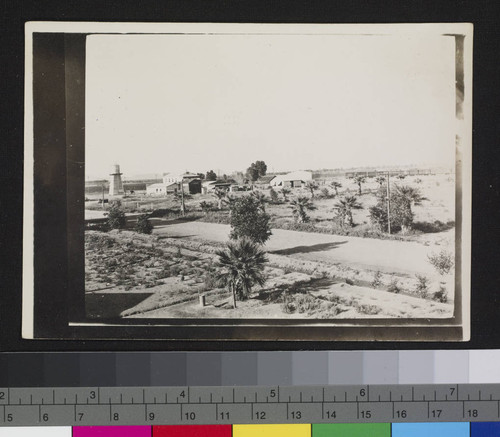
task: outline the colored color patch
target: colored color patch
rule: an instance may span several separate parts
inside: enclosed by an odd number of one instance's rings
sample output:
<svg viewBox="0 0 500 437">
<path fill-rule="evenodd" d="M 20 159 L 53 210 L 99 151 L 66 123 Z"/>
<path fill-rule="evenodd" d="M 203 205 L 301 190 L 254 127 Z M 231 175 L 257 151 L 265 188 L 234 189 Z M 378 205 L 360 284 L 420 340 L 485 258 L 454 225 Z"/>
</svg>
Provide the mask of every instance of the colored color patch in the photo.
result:
<svg viewBox="0 0 500 437">
<path fill-rule="evenodd" d="M 152 436 L 155 437 L 231 437 L 232 431 L 232 425 L 181 425 L 183 426 L 170 425 L 166 426 L 154 426 Z"/>
<path fill-rule="evenodd" d="M 0 437 L 67 437 L 72 437 L 72 427 L 0 427 Z"/>
<path fill-rule="evenodd" d="M 470 432 L 471 430 L 471 437 L 500 437 L 500 422 L 479 422 L 477 423 L 471 423 Z"/>
<path fill-rule="evenodd" d="M 87 427 L 73 427 L 73 437 L 151 437 L 151 426 L 89 426 Z"/>
<path fill-rule="evenodd" d="M 278 425 L 272 424 L 267 425 L 233 425 L 233 437 L 311 437 L 311 425 L 307 424 Z"/>
<path fill-rule="evenodd" d="M 390 424 L 386 423 L 374 423 L 372 424 L 316 424 L 312 425 L 312 437 L 391 437 L 391 431 Z"/>
<path fill-rule="evenodd" d="M 396 424 L 392 424 L 392 437 L 442 437 L 446 436 L 461 437 L 469 437 L 469 433 L 470 423 L 398 423 Z"/>
</svg>

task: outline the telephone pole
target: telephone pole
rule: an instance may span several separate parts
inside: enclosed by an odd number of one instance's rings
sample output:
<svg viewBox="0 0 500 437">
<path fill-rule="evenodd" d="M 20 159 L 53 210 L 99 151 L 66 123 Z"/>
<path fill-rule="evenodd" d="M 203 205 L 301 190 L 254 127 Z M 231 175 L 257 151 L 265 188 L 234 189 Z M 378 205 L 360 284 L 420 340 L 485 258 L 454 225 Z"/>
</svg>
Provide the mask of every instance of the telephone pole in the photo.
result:
<svg viewBox="0 0 500 437">
<path fill-rule="evenodd" d="M 390 207 L 390 173 L 388 170 L 387 175 L 387 209 L 388 229 L 388 234 L 391 234 L 391 226 Z"/>
</svg>

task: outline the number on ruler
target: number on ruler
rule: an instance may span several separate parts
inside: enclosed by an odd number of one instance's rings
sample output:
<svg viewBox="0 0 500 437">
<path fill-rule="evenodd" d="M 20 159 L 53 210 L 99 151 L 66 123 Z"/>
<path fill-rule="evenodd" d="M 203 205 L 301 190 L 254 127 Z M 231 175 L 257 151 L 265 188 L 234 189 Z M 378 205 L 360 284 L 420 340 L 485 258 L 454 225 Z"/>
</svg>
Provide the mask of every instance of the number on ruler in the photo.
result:
<svg viewBox="0 0 500 437">
<path fill-rule="evenodd" d="M 364 410 L 360 411 L 360 417 L 366 419 L 372 418 L 371 417 L 371 411 L 369 410 Z"/>
<path fill-rule="evenodd" d="M 360 395 L 360 396 L 364 397 L 366 394 L 366 390 L 363 388 L 362 388 L 359 393 Z"/>
<path fill-rule="evenodd" d="M 84 416 L 84 413 L 78 413 L 78 421 L 82 421 Z"/>
<path fill-rule="evenodd" d="M 152 412 L 151 411 L 148 415 L 148 420 L 153 421 L 155 418 L 155 414 Z"/>
<path fill-rule="evenodd" d="M 405 410 L 397 410 L 395 413 L 395 417 L 400 418 L 406 418 L 407 416 L 407 411 Z"/>
<path fill-rule="evenodd" d="M 468 413 L 468 417 L 472 417 L 477 418 L 478 416 L 478 410 L 476 409 L 471 409 L 473 410 L 468 410 L 467 413 Z"/>
<path fill-rule="evenodd" d="M 186 420 L 188 420 L 192 421 L 196 419 L 196 415 L 195 412 L 186 412 L 185 415 Z"/>
<path fill-rule="evenodd" d="M 293 420 L 294 419 L 300 420 L 302 418 L 301 411 L 293 411 L 290 413 Z"/>
<path fill-rule="evenodd" d="M 49 415 L 46 413 L 45 412 L 42 416 L 42 420 L 45 422 L 47 422 L 49 419 Z"/>
<path fill-rule="evenodd" d="M 450 395 L 453 396 L 455 391 L 455 387 L 450 387 Z"/>
<path fill-rule="evenodd" d="M 266 418 L 266 413 L 263 411 L 259 411 L 255 412 L 255 418 L 258 420 L 265 420 Z"/>
<path fill-rule="evenodd" d="M 336 419 L 336 411 L 326 411 L 326 417 L 329 419 Z"/>
<path fill-rule="evenodd" d="M 432 410 L 431 413 L 432 417 L 435 418 L 439 418 L 441 416 L 442 410 L 440 409 L 435 409 L 437 410 Z"/>
<path fill-rule="evenodd" d="M 227 412 L 221 412 L 219 413 L 220 417 L 220 420 L 228 420 L 230 419 L 230 415 L 229 412 L 225 411 Z"/>
<path fill-rule="evenodd" d="M 182 391 L 179 396 L 183 398 L 187 397 L 186 396 L 185 391 Z"/>
<path fill-rule="evenodd" d="M 119 419 L 119 413 L 114 413 L 112 417 L 113 422 L 114 421 L 118 421 Z"/>
<path fill-rule="evenodd" d="M 8 422 L 12 422 L 14 419 L 14 417 L 12 413 L 8 413 L 6 418 Z"/>
<path fill-rule="evenodd" d="M 5 398 L 5 392 L 1 391 L 3 392 L 0 392 L 0 400 L 4 400 Z"/>
<path fill-rule="evenodd" d="M 91 391 L 90 394 L 90 399 L 95 399 L 96 397 L 96 393 L 95 391 Z"/>
<path fill-rule="evenodd" d="M 275 389 L 271 389 L 270 392 L 270 396 L 271 398 L 275 398 L 276 396 L 276 391 Z"/>
</svg>

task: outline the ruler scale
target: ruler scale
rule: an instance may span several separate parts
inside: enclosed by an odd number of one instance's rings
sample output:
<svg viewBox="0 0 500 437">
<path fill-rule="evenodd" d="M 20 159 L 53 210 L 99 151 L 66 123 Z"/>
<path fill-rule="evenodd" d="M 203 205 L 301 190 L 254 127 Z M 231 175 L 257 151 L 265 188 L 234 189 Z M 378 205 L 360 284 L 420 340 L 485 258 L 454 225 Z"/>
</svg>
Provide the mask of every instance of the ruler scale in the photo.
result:
<svg viewBox="0 0 500 437">
<path fill-rule="evenodd" d="M 152 425 L 227 424 L 318 423 L 472 422 L 500 421 L 500 384 L 457 384 L 451 385 L 360 385 L 244 387 L 111 387 L 61 388 L 0 388 L 0 426 L 77 426 L 100 425 Z"/>
</svg>

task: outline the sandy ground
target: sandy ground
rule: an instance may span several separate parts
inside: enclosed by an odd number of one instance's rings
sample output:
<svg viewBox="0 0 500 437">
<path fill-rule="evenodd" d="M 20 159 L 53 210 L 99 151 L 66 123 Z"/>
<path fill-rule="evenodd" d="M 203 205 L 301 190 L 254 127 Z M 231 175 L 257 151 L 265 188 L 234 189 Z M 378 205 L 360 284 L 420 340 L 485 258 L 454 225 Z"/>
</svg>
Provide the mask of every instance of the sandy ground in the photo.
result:
<svg viewBox="0 0 500 437">
<path fill-rule="evenodd" d="M 274 229 L 273 234 L 264 247 L 267 251 L 298 258 L 329 263 L 340 263 L 362 269 L 379 270 L 386 273 L 395 273 L 422 274 L 430 276 L 436 276 L 435 270 L 428 261 L 427 255 L 433 252 L 439 251 L 440 247 L 412 242 L 363 238 Z M 154 234 L 172 237 L 195 239 L 218 242 L 227 242 L 230 229 L 229 225 L 193 222 L 186 222 L 176 224 L 155 226 Z M 447 231 L 453 239 L 453 230 Z"/>
<path fill-rule="evenodd" d="M 440 303 L 409 296 L 396 294 L 370 288 L 357 286 L 351 286 L 341 283 L 335 283 L 310 292 L 312 296 L 325 299 L 333 297 L 338 298 L 340 311 L 333 319 L 364 318 L 440 318 L 453 317 L 453 305 Z M 130 316 L 134 318 L 216 318 L 275 319 L 315 319 L 306 313 L 297 313 L 287 314 L 282 311 L 280 303 L 264 303 L 256 297 L 243 302 L 238 301 L 236 309 L 232 308 L 231 300 L 228 295 L 227 299 L 218 300 L 216 305 L 199 306 L 198 300 L 177 304 Z M 370 313 L 363 314 L 359 309 L 365 307 L 370 309 Z"/>
</svg>

